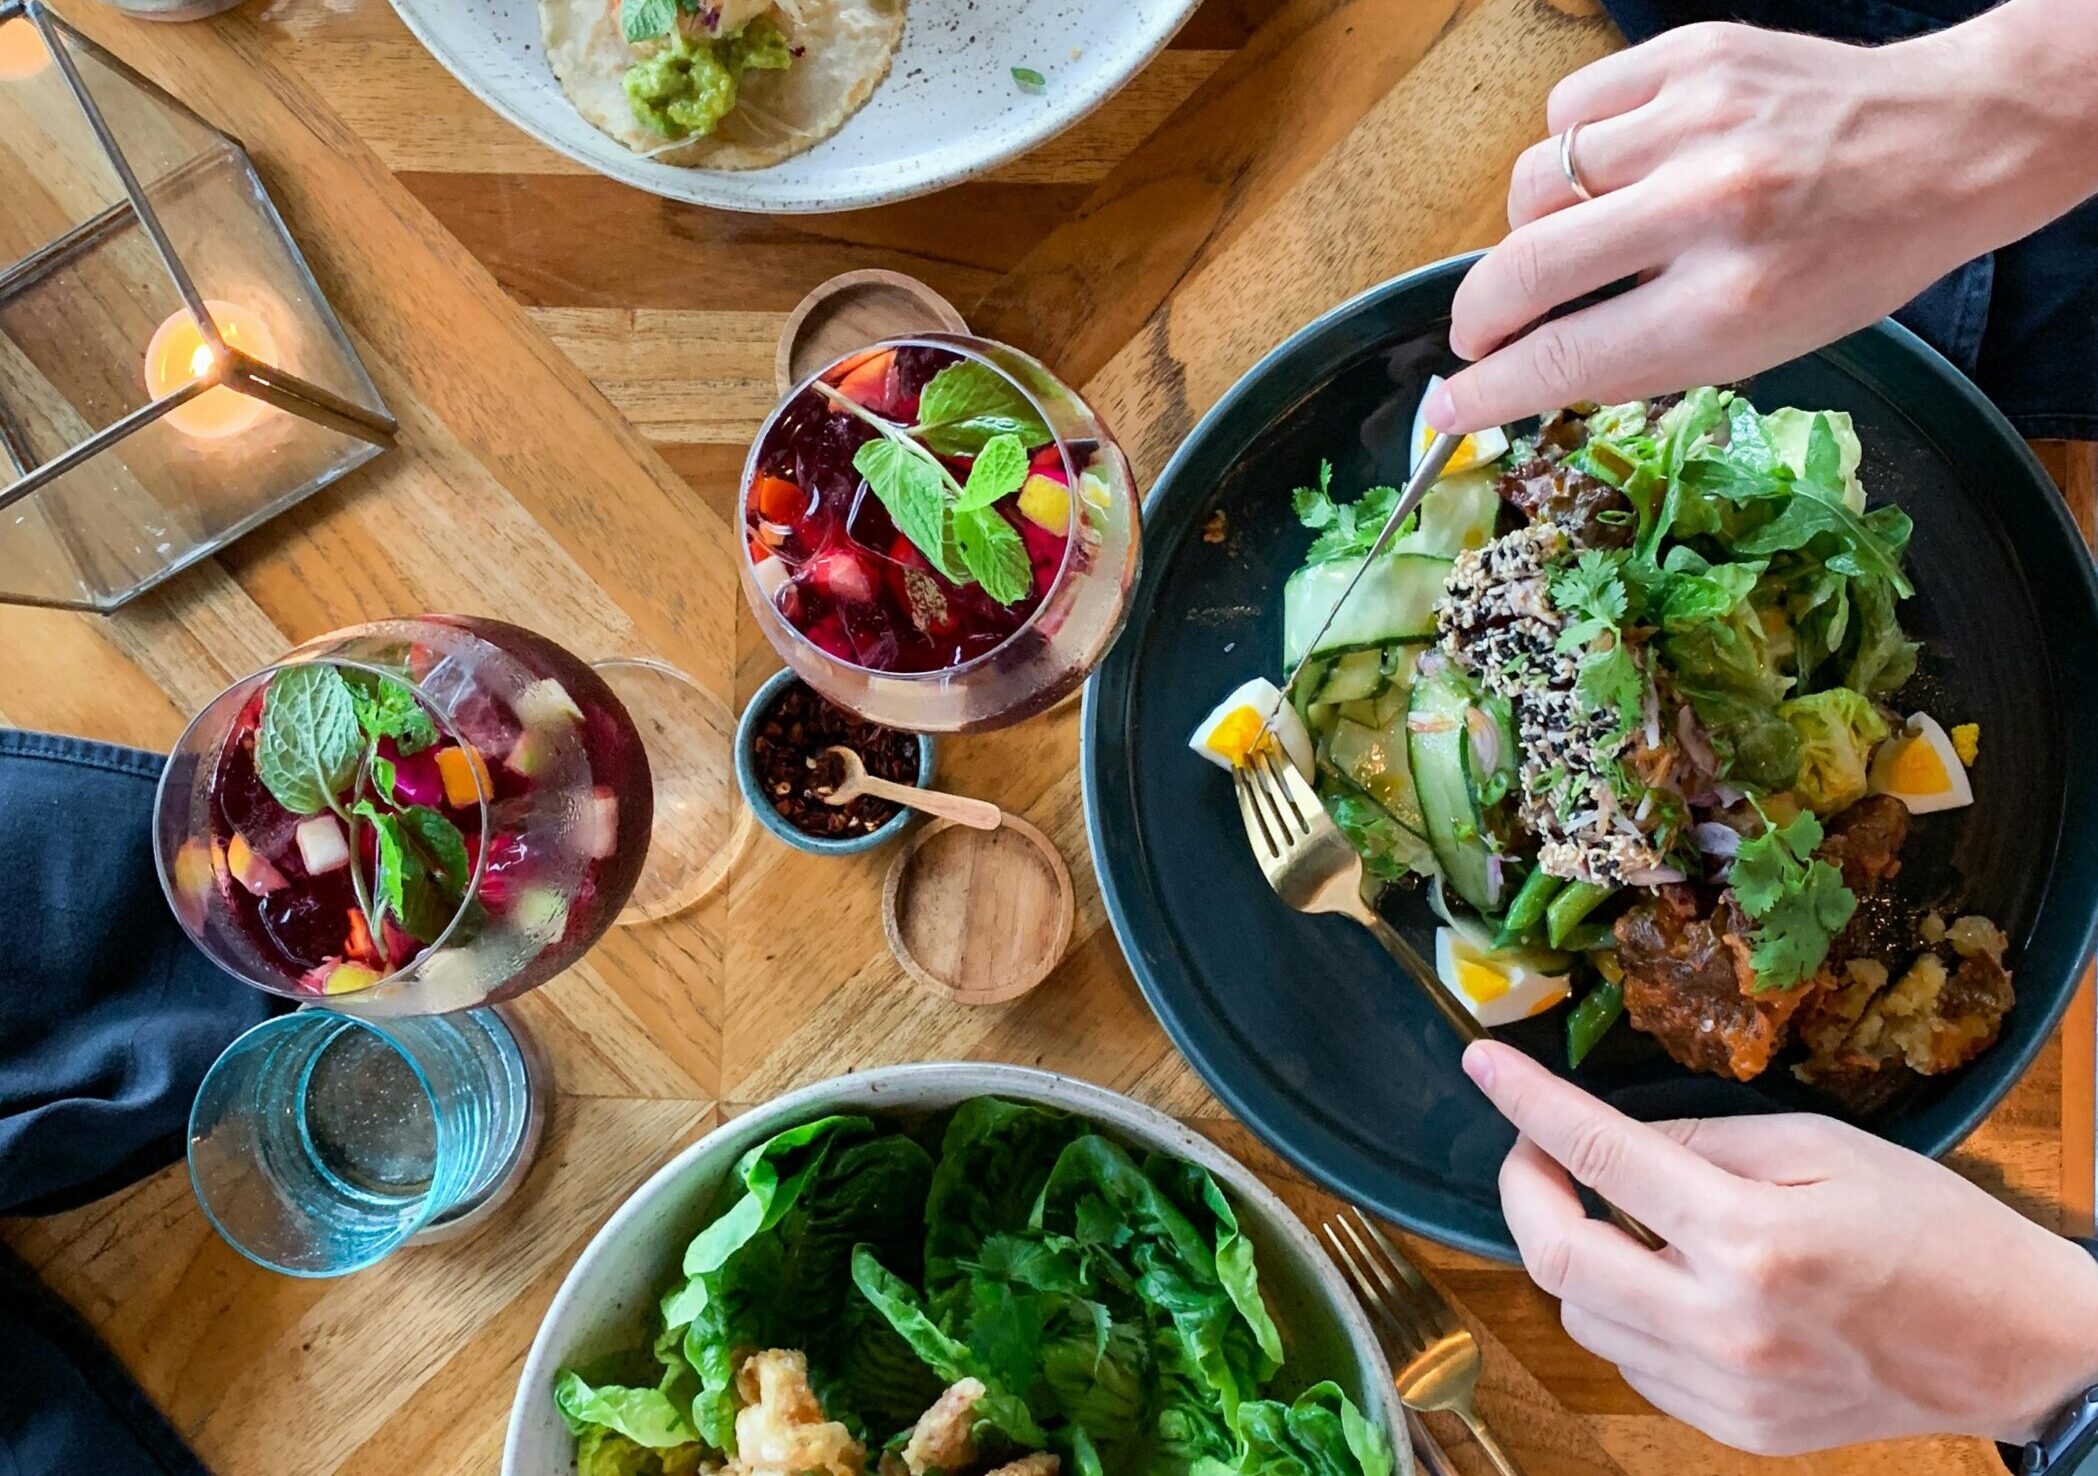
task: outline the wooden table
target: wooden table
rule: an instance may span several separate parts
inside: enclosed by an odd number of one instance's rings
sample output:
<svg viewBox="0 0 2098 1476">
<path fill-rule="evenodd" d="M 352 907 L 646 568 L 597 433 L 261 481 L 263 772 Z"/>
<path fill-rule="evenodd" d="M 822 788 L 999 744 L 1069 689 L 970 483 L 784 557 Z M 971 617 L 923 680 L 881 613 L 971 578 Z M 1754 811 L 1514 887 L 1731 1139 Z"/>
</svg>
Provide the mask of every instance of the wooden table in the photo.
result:
<svg viewBox="0 0 2098 1476">
<path fill-rule="evenodd" d="M 990 333 L 1036 349 L 1084 383 L 1148 477 L 1208 404 L 1273 341 L 1339 299 L 1395 271 L 1495 239 L 1507 166 L 1540 129 L 1549 83 L 1618 44 L 1608 24 L 1571 0 L 1213 0 L 1128 90 L 1064 137 L 980 180 L 925 201 L 825 218 L 768 221 L 672 205 L 585 174 L 488 113 L 420 50 L 381 0 L 260 0 L 217 22 L 177 28 L 136 25 L 72 0 L 80 24 L 245 139 L 404 427 L 400 450 L 114 618 L 0 610 L 0 720 L 163 748 L 207 695 L 296 641 L 363 617 L 457 607 L 522 619 L 587 655 L 652 652 L 690 671 L 717 701 L 716 737 L 776 661 L 745 614 L 731 573 L 733 489 L 748 440 L 770 403 L 778 326 L 807 287 L 847 267 L 890 266 L 923 276 Z M 523 1006 L 556 1060 L 560 1092 L 540 1164 L 501 1219 L 458 1243 L 410 1252 L 341 1282 L 302 1283 L 257 1272 L 209 1232 L 179 1166 L 78 1213 L 0 1229 L 100 1330 L 215 1470 L 230 1476 L 492 1472 L 523 1353 L 559 1280 L 596 1227 L 653 1167 L 724 1118 L 791 1086 L 876 1063 L 962 1056 L 1044 1065 L 1102 1082 L 1187 1118 L 1245 1155 L 1307 1214 L 1331 1203 L 1234 1125 L 1162 1036 L 1119 957 L 1087 862 L 1074 760 L 1078 714 L 1069 707 L 1020 731 L 949 743 L 946 779 L 1032 816 L 1072 861 L 1080 907 L 1071 953 L 1048 985 L 1010 1008 L 967 1010 L 909 983 L 884 949 L 877 905 L 884 857 L 817 862 L 761 837 L 713 900 L 679 920 L 616 935 Z M 1759 1466 L 1659 1416 L 1559 1331 L 1553 1306 L 1515 1270 L 1415 1244 L 1488 1341 L 1488 1412 L 1533 1473 L 1727 1471 Z M 2088 1229 L 2092 1175 L 2089 988 L 2069 1029 L 1954 1162 L 2045 1224 Z M 1975 1441 L 1872 1447 L 1788 1463 L 1816 1473 L 1994 1472 L 1994 1453 Z M 2089 534 L 2095 489 L 2089 448 L 2045 451 Z M 1443 1429 L 1468 1471 L 1478 1454 Z"/>
</svg>

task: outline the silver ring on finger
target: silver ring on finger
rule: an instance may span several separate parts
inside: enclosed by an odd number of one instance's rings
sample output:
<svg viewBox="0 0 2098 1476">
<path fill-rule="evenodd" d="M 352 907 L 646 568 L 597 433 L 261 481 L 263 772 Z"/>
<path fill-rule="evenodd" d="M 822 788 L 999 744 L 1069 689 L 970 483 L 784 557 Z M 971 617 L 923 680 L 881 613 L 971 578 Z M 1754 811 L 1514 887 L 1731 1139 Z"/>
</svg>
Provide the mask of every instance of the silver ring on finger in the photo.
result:
<svg viewBox="0 0 2098 1476">
<path fill-rule="evenodd" d="M 1574 147 L 1577 135 L 1585 123 L 1575 121 L 1559 137 L 1558 155 L 1560 167 L 1566 181 L 1578 200 L 1585 202 L 1593 200 L 1594 195 L 1582 178 L 1574 158 Z"/>
</svg>

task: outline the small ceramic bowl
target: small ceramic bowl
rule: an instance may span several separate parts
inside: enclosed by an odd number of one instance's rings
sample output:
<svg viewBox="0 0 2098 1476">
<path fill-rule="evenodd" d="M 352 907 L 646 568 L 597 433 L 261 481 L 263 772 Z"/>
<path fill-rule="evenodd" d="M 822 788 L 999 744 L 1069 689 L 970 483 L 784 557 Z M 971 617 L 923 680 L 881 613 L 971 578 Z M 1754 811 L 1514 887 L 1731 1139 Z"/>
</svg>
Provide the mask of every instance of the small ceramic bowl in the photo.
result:
<svg viewBox="0 0 2098 1476">
<path fill-rule="evenodd" d="M 789 1127 L 835 1113 L 862 1113 L 920 1120 L 982 1094 L 1046 1106 L 1088 1118 L 1129 1147 L 1185 1158 L 1208 1170 L 1231 1201 L 1255 1252 L 1262 1291 L 1283 1335 L 1287 1387 L 1294 1388 L 1334 1379 L 1360 1408 L 1382 1421 L 1393 1440 L 1396 1476 L 1416 1476 L 1386 1357 L 1343 1276 L 1292 1211 L 1244 1165 L 1183 1123 L 1110 1090 L 1046 1071 L 992 1063 L 929 1063 L 878 1068 L 810 1085 L 752 1109 L 687 1147 L 629 1196 L 587 1246 L 553 1298 L 524 1364 L 507 1430 L 501 1476 L 575 1476 L 575 1443 L 550 1397 L 560 1370 L 642 1342 L 665 1285 L 675 1281 L 683 1248 L 717 1211 L 720 1191 L 742 1153 Z"/>
<path fill-rule="evenodd" d="M 734 752 L 736 776 L 743 799 L 760 824 L 786 844 L 811 854 L 841 856 L 871 851 L 897 838 L 914 818 L 914 812 L 905 808 L 877 829 L 864 834 L 837 839 L 812 836 L 786 821 L 759 785 L 754 762 L 754 743 L 758 725 L 783 690 L 800 679 L 791 668 L 783 668 L 761 686 L 744 710 L 737 726 Z M 936 746 L 930 735 L 918 734 L 919 762 L 915 785 L 929 786 L 936 770 Z"/>
</svg>

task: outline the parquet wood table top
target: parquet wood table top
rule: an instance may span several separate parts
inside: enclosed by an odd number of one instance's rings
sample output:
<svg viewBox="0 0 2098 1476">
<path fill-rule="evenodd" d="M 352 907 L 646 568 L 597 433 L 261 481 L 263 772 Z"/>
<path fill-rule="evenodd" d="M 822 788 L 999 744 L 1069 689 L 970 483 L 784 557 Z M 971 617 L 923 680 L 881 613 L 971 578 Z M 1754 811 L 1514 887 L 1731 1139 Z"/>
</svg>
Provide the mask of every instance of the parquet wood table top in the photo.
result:
<svg viewBox="0 0 2098 1476">
<path fill-rule="evenodd" d="M 731 215 L 662 201 L 581 172 L 484 108 L 420 49 L 383 0 L 258 0 L 211 23 L 154 27 L 72 0 L 69 17 L 244 141 L 403 427 L 398 450 L 112 618 L 0 608 L 0 721 L 164 748 L 202 700 L 299 640 L 360 619 L 429 608 L 491 613 L 539 628 L 584 655 L 655 654 L 691 673 L 711 697 L 723 754 L 739 703 L 779 664 L 743 609 L 733 573 L 735 485 L 750 437 L 771 405 L 779 327 L 808 289 L 840 270 L 881 266 L 921 277 L 984 331 L 1041 353 L 1086 388 L 1148 480 L 1203 409 L 1272 343 L 1325 308 L 1397 271 L 1496 239 L 1508 165 L 1538 135 L 1550 83 L 1620 43 L 1585 0 L 1208 0 L 1176 41 L 1121 94 L 1066 135 L 976 181 L 896 207 L 790 220 Z M 180 1166 L 73 1214 L 0 1223 L 0 1231 L 95 1327 L 222 1476 L 493 1474 L 521 1360 L 554 1289 L 595 1228 L 650 1170 L 720 1121 L 787 1088 L 874 1063 L 964 1057 L 1038 1064 L 1101 1082 L 1186 1118 L 1251 1161 L 1307 1216 L 1332 1204 L 1225 1115 L 1150 1017 L 1107 928 L 1083 835 L 1075 703 L 1016 731 L 947 741 L 940 782 L 1025 814 L 1061 848 L 1075 883 L 1078 916 L 1066 960 L 1042 987 L 1005 1007 L 961 1007 L 910 981 L 884 945 L 880 890 L 890 853 L 839 861 L 803 856 L 760 834 L 710 901 L 674 921 L 615 933 L 580 965 L 522 1002 L 556 1062 L 559 1093 L 542 1157 L 512 1205 L 484 1229 L 335 1282 L 298 1282 L 257 1271 L 209 1231 Z M 1488 1346 L 1487 1413 L 1534 1476 L 1787 1469 L 1824 1476 L 1996 1472 L 1994 1451 L 1974 1440 L 1909 1442 L 1773 1463 L 1735 1454 L 1660 1416 L 1560 1332 L 1554 1306 L 1513 1269 L 1416 1242 L 1412 1249 L 1457 1299 Z M 2090 981 L 2064 1033 L 1954 1163 L 2045 1224 L 2089 1232 L 2092 1178 Z M 2098 495 L 2090 447 L 2041 448 L 2088 536 Z M 1455 1425 L 1437 1427 L 1467 1473 L 1486 1469 Z M 722 836 L 735 800 L 722 769 Z"/>
</svg>

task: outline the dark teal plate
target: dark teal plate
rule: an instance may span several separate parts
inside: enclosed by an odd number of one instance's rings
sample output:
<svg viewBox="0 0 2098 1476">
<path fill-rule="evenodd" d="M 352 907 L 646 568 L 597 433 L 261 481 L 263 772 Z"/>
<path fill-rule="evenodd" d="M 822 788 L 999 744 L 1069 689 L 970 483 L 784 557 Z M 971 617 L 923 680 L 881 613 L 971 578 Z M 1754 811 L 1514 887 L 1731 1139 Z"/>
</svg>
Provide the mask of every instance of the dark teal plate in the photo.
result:
<svg viewBox="0 0 2098 1476">
<path fill-rule="evenodd" d="M 1457 368 L 1446 347 L 1449 303 L 1469 259 L 1439 263 L 1376 288 L 1301 330 L 1252 369 L 1197 426 L 1159 480 L 1145 508 L 1145 568 L 1127 633 L 1093 678 L 1085 704 L 1083 765 L 1090 837 L 1110 917 L 1130 965 L 1163 1024 L 1216 1094 L 1267 1142 L 1332 1189 L 1436 1240 L 1512 1260 L 1494 1183 L 1512 1133 L 1460 1074 L 1458 1042 L 1363 929 L 1284 909 L 1254 867 L 1226 777 L 1183 747 L 1194 725 L 1231 688 L 1256 673 L 1279 679 L 1280 588 L 1310 541 L 1291 514 L 1288 493 L 1331 457 L 1339 489 L 1404 480 L 1410 422 L 1428 374 Z M 1899 882 L 1908 898 L 1983 911 L 2007 929 L 2018 1000 L 1998 1044 L 1966 1069 L 1907 1089 L 1856 1119 L 1892 1141 L 1937 1156 L 1971 1132 L 2027 1067 L 2064 1010 L 2092 944 L 2098 885 L 2098 765 L 2075 761 L 2098 733 L 2098 589 L 2089 555 L 2045 473 L 2002 416 L 1948 362 L 1889 322 L 1759 377 L 1747 388 L 1759 405 L 1848 409 L 1857 420 L 1870 496 L 1902 504 L 1916 520 L 1910 562 L 1918 593 L 1902 617 L 1926 646 L 1905 704 L 1982 727 L 1973 808 L 1918 818 Z M 1834 1107 L 1777 1066 L 1750 1085 L 1690 1075 L 1623 1026 L 1589 1060 L 1577 1079 L 1632 1114 L 1646 1119 Z M 1563 1071 L 1563 1011 L 1502 1034 Z M 1425 948 L 1435 921 L 1418 891 L 1389 895 L 1385 910 Z M 1229 537 L 1205 543 L 1203 525 L 1221 508 Z"/>
</svg>

